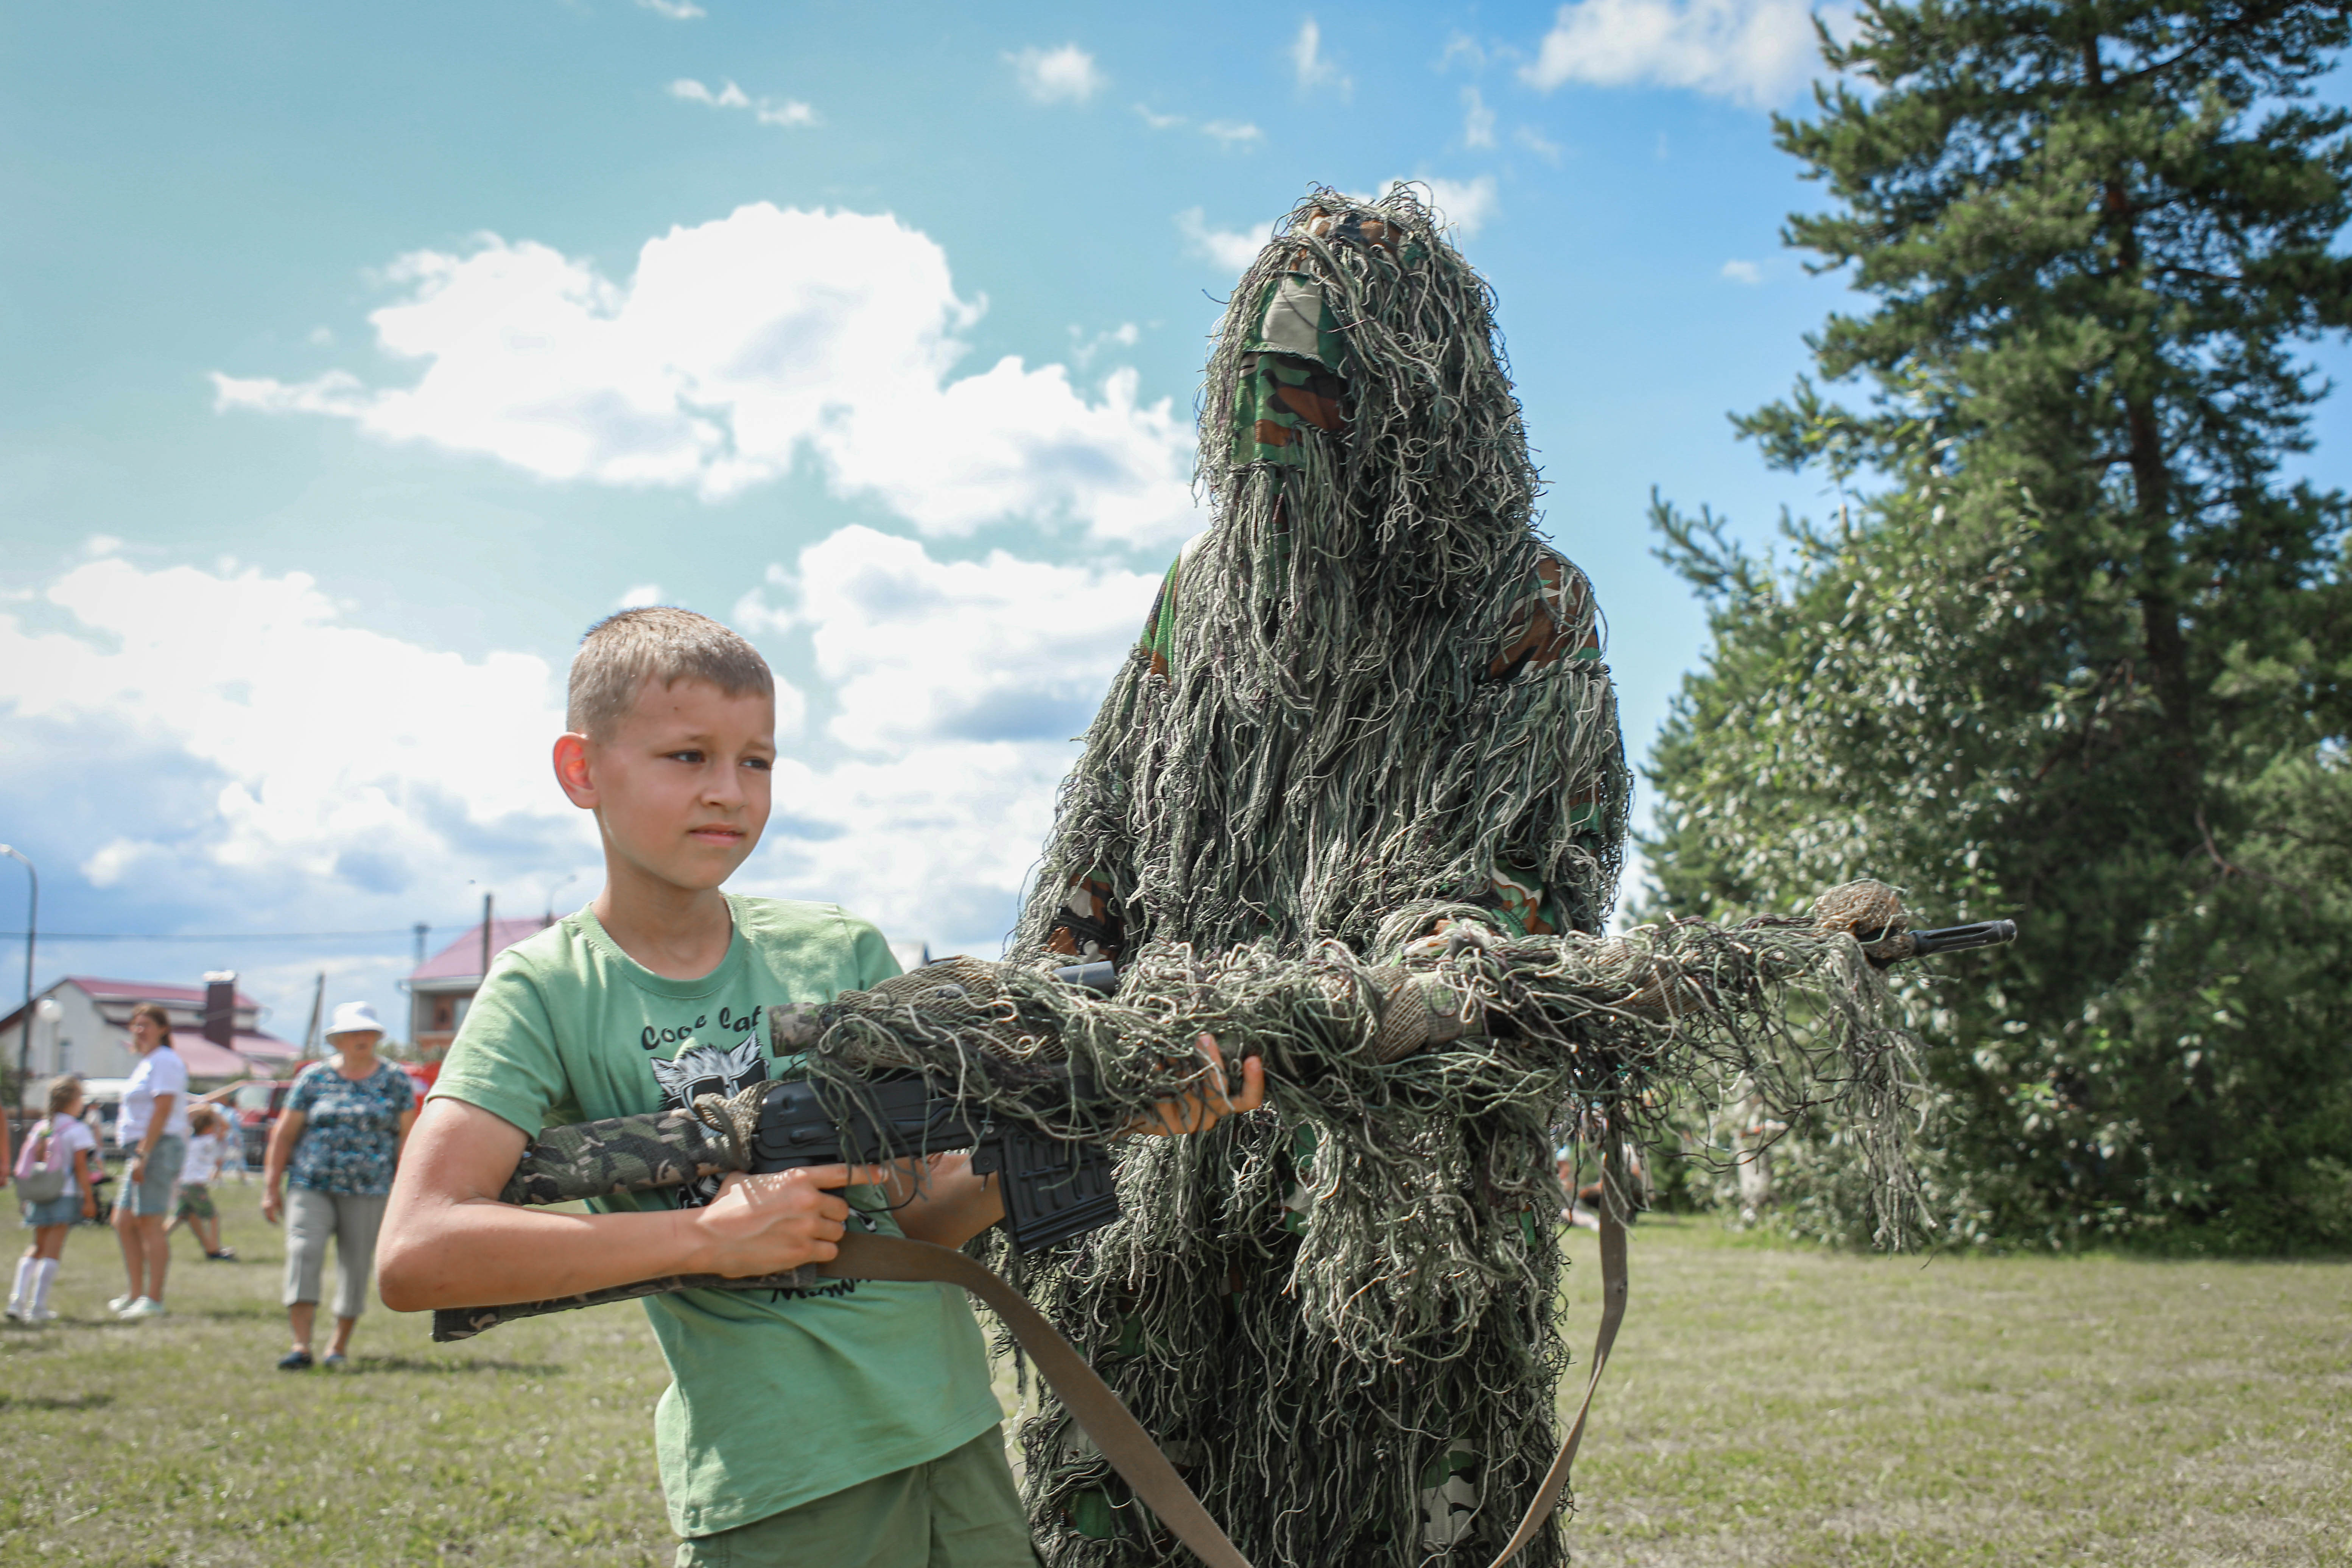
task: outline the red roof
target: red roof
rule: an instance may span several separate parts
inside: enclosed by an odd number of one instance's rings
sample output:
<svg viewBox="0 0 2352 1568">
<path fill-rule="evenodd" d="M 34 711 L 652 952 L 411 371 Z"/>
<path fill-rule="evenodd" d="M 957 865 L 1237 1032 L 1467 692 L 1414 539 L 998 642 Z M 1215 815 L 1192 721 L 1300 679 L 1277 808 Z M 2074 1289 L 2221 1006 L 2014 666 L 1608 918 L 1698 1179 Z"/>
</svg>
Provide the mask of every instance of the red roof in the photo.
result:
<svg viewBox="0 0 2352 1568">
<path fill-rule="evenodd" d="M 200 1030 L 184 1027 L 173 1030 L 173 1047 L 182 1058 L 192 1077 L 234 1079 L 259 1071 L 275 1073 L 299 1058 L 299 1049 L 289 1043 L 265 1035 L 242 1032 L 234 1037 L 234 1049 L 226 1050 L 204 1037 Z"/>
<path fill-rule="evenodd" d="M 478 921 L 467 932 L 430 958 L 409 976 L 411 982 L 482 977 L 482 925 Z M 551 923 L 545 917 L 525 917 L 494 920 L 491 923 L 492 956 L 541 931 Z"/>
<path fill-rule="evenodd" d="M 149 1001 L 202 1007 L 207 999 L 204 986 L 188 986 L 70 975 L 64 980 L 81 988 L 95 1000 L 108 1002 L 133 1002 Z M 235 1006 L 240 1009 L 258 1009 L 258 1002 L 240 991 L 236 994 Z"/>
</svg>

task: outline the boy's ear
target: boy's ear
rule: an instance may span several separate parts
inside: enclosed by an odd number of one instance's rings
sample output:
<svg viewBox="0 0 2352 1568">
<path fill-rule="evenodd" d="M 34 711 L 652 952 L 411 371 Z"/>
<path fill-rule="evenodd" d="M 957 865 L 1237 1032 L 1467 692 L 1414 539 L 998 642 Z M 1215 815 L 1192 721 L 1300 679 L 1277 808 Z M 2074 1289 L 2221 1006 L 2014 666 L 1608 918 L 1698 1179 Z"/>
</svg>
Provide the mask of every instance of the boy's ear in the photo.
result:
<svg viewBox="0 0 2352 1568">
<path fill-rule="evenodd" d="M 588 752 L 589 737 L 580 732 L 567 732 L 559 736 L 554 742 L 551 762 L 558 783 L 572 804 L 583 809 L 594 809 L 599 803 L 597 792 L 592 775 Z"/>
</svg>

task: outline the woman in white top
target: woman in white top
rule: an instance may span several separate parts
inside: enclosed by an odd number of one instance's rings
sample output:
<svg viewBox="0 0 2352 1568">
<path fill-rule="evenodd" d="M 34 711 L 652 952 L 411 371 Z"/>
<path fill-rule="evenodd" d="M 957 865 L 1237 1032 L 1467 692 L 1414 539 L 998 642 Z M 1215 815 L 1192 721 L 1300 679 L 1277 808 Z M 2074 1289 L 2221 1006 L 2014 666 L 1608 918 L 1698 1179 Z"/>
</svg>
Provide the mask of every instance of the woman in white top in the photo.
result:
<svg viewBox="0 0 2352 1568">
<path fill-rule="evenodd" d="M 17 1173 L 20 1179 L 35 1171 L 65 1172 L 63 1191 L 50 1200 L 25 1205 L 25 1224 L 34 1230 L 34 1241 L 19 1263 L 5 1313 L 9 1320 L 31 1323 L 48 1322 L 58 1316 L 47 1304 L 74 1218 L 96 1219 L 96 1197 L 89 1175 L 98 1141 L 79 1117 L 84 1096 L 79 1078 L 68 1074 L 53 1080 L 47 1090 L 47 1118 L 29 1131 Z"/>
<path fill-rule="evenodd" d="M 130 1047 L 142 1058 L 125 1086 L 118 1124 L 118 1142 L 131 1154 L 113 1216 L 129 1281 L 129 1292 L 108 1302 L 120 1318 L 130 1321 L 163 1315 L 163 1296 L 170 1249 L 164 1228 L 172 1208 L 188 1138 L 188 1075 L 184 1062 L 171 1045 L 168 1015 L 156 1004 L 142 1004 L 131 1012 Z"/>
</svg>

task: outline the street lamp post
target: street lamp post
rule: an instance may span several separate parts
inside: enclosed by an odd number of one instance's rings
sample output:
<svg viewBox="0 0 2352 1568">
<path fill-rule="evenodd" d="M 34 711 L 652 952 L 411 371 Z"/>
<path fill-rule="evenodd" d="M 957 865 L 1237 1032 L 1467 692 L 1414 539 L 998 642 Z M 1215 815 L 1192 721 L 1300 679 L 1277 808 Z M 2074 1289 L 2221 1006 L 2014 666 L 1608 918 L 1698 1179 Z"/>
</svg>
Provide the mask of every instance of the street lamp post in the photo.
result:
<svg viewBox="0 0 2352 1568">
<path fill-rule="evenodd" d="M 19 1086 L 28 1073 L 32 1036 L 35 952 L 37 921 L 37 873 L 30 859 L 12 846 L 0 843 L 0 853 L 23 864 L 28 876 L 29 887 L 26 935 L 25 999 L 20 1047 Z"/>
</svg>

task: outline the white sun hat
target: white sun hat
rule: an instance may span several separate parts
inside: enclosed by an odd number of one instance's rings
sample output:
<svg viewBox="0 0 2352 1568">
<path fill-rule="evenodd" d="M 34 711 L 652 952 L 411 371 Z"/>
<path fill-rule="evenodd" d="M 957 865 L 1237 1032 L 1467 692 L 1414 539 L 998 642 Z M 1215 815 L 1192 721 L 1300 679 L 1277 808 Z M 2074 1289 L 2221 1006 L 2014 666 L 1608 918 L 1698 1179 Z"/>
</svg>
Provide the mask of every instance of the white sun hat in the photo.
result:
<svg viewBox="0 0 2352 1568">
<path fill-rule="evenodd" d="M 339 1003 L 324 1033 L 329 1039 L 350 1033 L 369 1032 L 382 1035 L 387 1033 L 368 1001 Z"/>
</svg>

